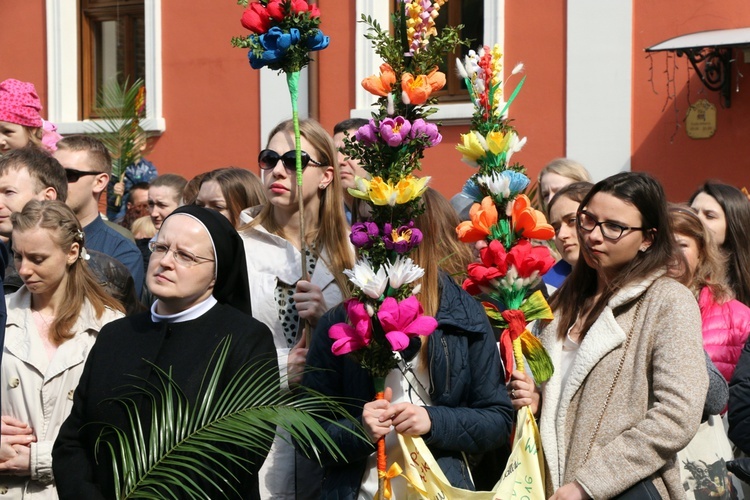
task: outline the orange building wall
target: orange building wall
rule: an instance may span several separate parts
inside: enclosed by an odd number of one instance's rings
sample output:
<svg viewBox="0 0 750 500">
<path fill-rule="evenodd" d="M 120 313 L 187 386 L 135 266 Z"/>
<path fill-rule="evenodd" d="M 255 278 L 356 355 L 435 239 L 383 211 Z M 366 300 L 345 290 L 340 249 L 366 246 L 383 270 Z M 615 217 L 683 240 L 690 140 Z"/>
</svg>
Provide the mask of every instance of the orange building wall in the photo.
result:
<svg viewBox="0 0 750 500">
<path fill-rule="evenodd" d="M 31 82 L 34 84 L 44 106 L 46 107 L 47 82 L 46 75 L 46 39 L 45 6 L 44 0 L 4 1 L 0 12 L 0 81 L 10 78 Z M 47 116 L 44 109 L 42 115 Z"/>
<path fill-rule="evenodd" d="M 676 59 L 677 71 L 674 77 L 676 100 L 667 102 L 667 70 L 674 75 L 672 59 L 667 63 L 666 53 L 653 53 L 653 72 L 643 49 L 672 37 L 703 30 L 736 28 L 750 26 L 750 4 L 742 0 L 674 0 L 663 2 L 634 0 L 633 60 L 633 99 L 632 170 L 649 171 L 661 180 L 671 201 L 685 201 L 704 180 L 714 178 L 739 186 L 750 186 L 750 174 L 747 169 L 750 152 L 750 83 L 750 65 L 745 63 L 742 53 L 735 50 L 736 62 L 732 72 L 732 100 L 730 109 L 722 109 L 719 94 L 705 89 L 696 74 L 691 70 L 688 90 L 688 60 L 684 57 Z M 711 139 L 697 140 L 688 138 L 685 132 L 684 121 L 689 104 L 704 97 L 717 107 L 717 127 L 715 135 Z M 736 92 L 737 69 L 747 77 L 739 79 L 739 92 Z M 656 93 L 652 90 L 649 80 L 652 76 Z"/>
<path fill-rule="evenodd" d="M 540 170 L 552 159 L 565 156 L 566 140 L 565 132 L 566 124 L 566 18 L 567 2 L 556 0 L 541 0 L 532 2 L 505 1 L 505 45 L 504 49 L 506 70 L 510 72 L 517 62 L 524 62 L 524 73 L 527 77 L 523 88 L 512 105 L 510 115 L 520 136 L 528 136 L 528 141 L 524 149 L 512 158 L 526 166 L 530 177 L 535 181 Z M 516 80 L 512 80 L 505 92 L 511 93 Z"/>
<path fill-rule="evenodd" d="M 231 165 L 247 168 L 257 173 L 257 153 L 260 147 L 259 128 L 259 82 L 257 72 L 250 69 L 245 51 L 231 47 L 230 38 L 248 33 L 240 24 L 243 8 L 230 1 L 194 2 L 190 3 L 165 1 L 162 5 L 162 21 L 163 113 L 167 120 L 165 132 L 154 142 L 153 151 L 149 156 L 161 173 L 174 172 L 189 178 L 200 172 Z"/>
</svg>

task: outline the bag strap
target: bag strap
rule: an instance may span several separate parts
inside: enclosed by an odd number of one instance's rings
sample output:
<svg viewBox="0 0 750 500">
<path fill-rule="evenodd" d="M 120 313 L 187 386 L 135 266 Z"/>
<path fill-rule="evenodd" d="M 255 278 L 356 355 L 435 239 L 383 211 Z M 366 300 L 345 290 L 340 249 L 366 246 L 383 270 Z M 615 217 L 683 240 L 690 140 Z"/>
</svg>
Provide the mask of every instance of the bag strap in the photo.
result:
<svg viewBox="0 0 750 500">
<path fill-rule="evenodd" d="M 626 338 L 621 358 L 614 376 L 603 406 L 599 416 L 597 424 L 591 436 L 590 442 L 582 463 L 585 463 L 587 460 L 601 426 L 605 412 L 609 404 L 615 387 L 622 371 L 627 353 L 627 351 L 632 339 L 634 331 L 638 322 L 641 306 L 645 297 L 646 293 L 644 292 L 639 299 L 637 303 L 634 318 L 629 332 Z"/>
</svg>

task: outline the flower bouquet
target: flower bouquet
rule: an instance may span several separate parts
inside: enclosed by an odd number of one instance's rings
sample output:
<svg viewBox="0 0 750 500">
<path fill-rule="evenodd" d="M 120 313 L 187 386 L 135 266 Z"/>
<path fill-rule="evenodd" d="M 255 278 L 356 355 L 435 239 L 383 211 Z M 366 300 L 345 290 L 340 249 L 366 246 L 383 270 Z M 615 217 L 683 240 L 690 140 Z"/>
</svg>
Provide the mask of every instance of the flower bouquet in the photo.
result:
<svg viewBox="0 0 750 500">
<path fill-rule="evenodd" d="M 245 37 L 233 37 L 231 41 L 234 46 L 249 49 L 248 56 L 252 69 L 260 69 L 265 66 L 285 73 L 291 99 L 295 139 L 297 192 L 301 194 L 302 180 L 301 150 L 298 109 L 299 78 L 301 70 L 311 61 L 310 52 L 325 49 L 329 44 L 329 39 L 318 27 L 320 23 L 320 12 L 318 6 L 308 4 L 307 0 L 260 0 L 248 4 L 248 0 L 238 0 L 238 4 L 246 7 L 241 22 L 252 34 Z M 305 232 L 303 200 L 299 195 L 300 238 L 304 255 Z M 302 278 L 307 280 L 307 271 L 304 259 L 301 259 Z"/>
<path fill-rule="evenodd" d="M 483 304 L 490 320 L 501 329 L 500 349 L 508 380 L 514 368 L 523 371 L 526 360 L 537 384 L 548 380 L 553 372 L 552 362 L 540 342 L 527 328 L 530 321 L 552 319 L 552 313 L 541 291 L 529 292 L 541 282 L 541 278 L 555 263 L 547 245 L 534 245 L 533 240 L 550 240 L 555 233 L 542 213 L 532 207 L 529 198 L 523 193 L 530 183 L 523 166 L 509 163 L 512 155 L 521 149 L 527 140 L 519 137 L 505 114 L 525 82 L 522 78 L 506 103 L 502 99 L 501 54 L 497 44 L 494 48 L 484 47 L 477 52 L 471 51 L 464 61 L 457 60 L 458 71 L 464 78 L 475 106 L 471 131 L 461 136 L 461 143 L 456 147 L 463 155 L 462 161 L 479 169 L 466 183 L 462 193 L 475 201 L 470 211 L 470 220 L 461 223 L 457 228 L 458 239 L 467 243 L 486 242 L 486 246 L 480 250 L 480 261 L 470 264 L 463 288 L 473 295 L 489 297 Z M 519 494 L 514 490 L 521 480 L 529 498 L 544 498 L 544 465 L 537 427 L 529 409 L 518 412 L 516 442 L 502 480 L 495 489 L 501 499 Z M 511 73 L 512 77 L 522 69 L 520 64 Z M 523 477 L 517 480 L 516 476 L 523 470 Z"/>
<path fill-rule="evenodd" d="M 405 349 L 413 337 L 430 335 L 438 325 L 434 318 L 426 316 L 416 295 L 421 287 L 416 283 L 425 272 L 408 255 L 421 243 L 422 234 L 413 221 L 423 210 L 421 196 L 427 187 L 429 177 L 416 177 L 413 173 L 418 169 L 425 149 L 439 144 L 442 138 L 437 125 L 424 119 L 435 110 L 429 107 L 437 101 L 433 94 L 445 85 L 445 75 L 437 69 L 445 55 L 459 45 L 459 28 L 445 28 L 439 36 L 433 22 L 445 0 L 400 2 L 392 17 L 394 31 L 393 35 L 367 16 L 361 19 L 369 28 L 366 37 L 371 40 L 383 61 L 379 74 L 368 77 L 361 84 L 379 99 L 369 122 L 358 130 L 355 138 L 346 138 L 344 149 L 346 155 L 357 160 L 370 175 L 370 179 L 356 178 L 356 186 L 349 193 L 370 206 L 369 220 L 353 223 L 350 240 L 357 250 L 358 259 L 354 268 L 345 272 L 355 286 L 354 297 L 345 303 L 349 322 L 333 325 L 328 333 L 334 341 L 332 349 L 335 355 L 351 355 L 373 376 L 378 400 L 383 397 L 386 374 L 398 366 L 397 352 Z M 382 438 L 378 443 L 379 495 L 385 491 L 386 465 L 385 443 Z"/>
</svg>

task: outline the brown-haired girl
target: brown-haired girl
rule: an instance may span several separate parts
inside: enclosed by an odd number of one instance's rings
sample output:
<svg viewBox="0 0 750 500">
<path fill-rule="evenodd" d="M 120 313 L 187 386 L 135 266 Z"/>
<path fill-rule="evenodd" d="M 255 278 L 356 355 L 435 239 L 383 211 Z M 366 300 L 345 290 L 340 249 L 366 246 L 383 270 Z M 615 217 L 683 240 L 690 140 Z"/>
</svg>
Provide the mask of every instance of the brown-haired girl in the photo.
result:
<svg viewBox="0 0 750 500">
<path fill-rule="evenodd" d="M 2 409 L 4 433 L 3 440 L 11 439 L 16 456 L 0 464 L 0 484 L 18 497 L 32 492 L 40 498 L 58 498 L 52 474 L 51 452 L 53 443 L 63 422 L 70 412 L 73 404 L 72 394 L 78 384 L 85 360 L 102 326 L 122 316 L 122 306 L 101 288 L 85 263 L 84 234 L 73 211 L 61 201 L 33 201 L 28 203 L 23 210 L 12 215 L 13 228 L 12 241 L 15 264 L 24 286 L 6 298 L 8 314 L 2 368 Z"/>
</svg>

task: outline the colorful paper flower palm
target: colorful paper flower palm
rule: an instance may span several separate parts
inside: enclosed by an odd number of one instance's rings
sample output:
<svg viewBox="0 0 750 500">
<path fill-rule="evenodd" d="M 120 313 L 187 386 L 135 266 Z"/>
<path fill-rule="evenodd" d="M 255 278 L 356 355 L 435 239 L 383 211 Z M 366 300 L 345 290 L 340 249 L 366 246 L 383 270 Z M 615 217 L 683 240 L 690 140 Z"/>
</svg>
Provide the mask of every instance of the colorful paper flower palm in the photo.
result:
<svg viewBox="0 0 750 500">
<path fill-rule="evenodd" d="M 442 138 L 437 125 L 425 119 L 433 111 L 429 106 L 436 102 L 435 93 L 445 86 L 445 75 L 437 69 L 446 53 L 452 51 L 459 42 L 458 31 L 448 27 L 439 37 L 433 22 L 444 0 L 400 1 L 394 16 L 394 34 L 367 18 L 361 20 L 370 26 L 367 35 L 384 61 L 378 73 L 362 80 L 362 86 L 377 98 L 378 105 L 370 121 L 345 141 L 344 154 L 360 162 L 370 178 L 357 178 L 350 194 L 370 205 L 369 220 L 352 224 L 351 241 L 357 250 L 358 260 L 354 268 L 345 272 L 355 287 L 354 296 L 346 305 L 348 321 L 334 325 L 329 331 L 335 355 L 351 355 L 373 376 L 378 397 L 382 397 L 385 376 L 398 365 L 397 352 L 405 349 L 414 337 L 430 335 L 438 325 L 435 319 L 425 315 L 417 296 L 424 270 L 407 257 L 424 239 L 413 220 L 423 211 L 421 197 L 427 187 L 430 177 L 417 177 L 413 172 L 419 169 L 425 149 L 439 144 Z M 378 443 L 379 480 L 386 478 L 384 441 Z M 380 492 L 384 492 L 384 483 L 379 485 Z"/>
<path fill-rule="evenodd" d="M 549 240 L 555 234 L 542 213 L 532 207 L 529 199 L 523 192 L 530 182 L 522 166 L 510 163 L 511 156 L 521 148 L 527 139 L 520 139 L 505 117 L 508 108 L 522 86 L 522 79 L 506 104 L 502 101 L 501 56 L 499 46 L 490 49 L 486 46 L 477 53 L 471 51 L 463 62 L 457 61 L 459 72 L 464 78 L 475 106 L 471 130 L 462 136 L 456 148 L 462 155 L 462 160 L 479 169 L 464 186 L 463 193 L 476 201 L 470 210 L 470 220 L 462 222 L 457 228 L 458 239 L 469 244 L 486 240 L 487 246 L 480 251 L 480 261 L 470 265 L 463 287 L 471 294 L 488 297 L 495 302 L 484 302 L 488 317 L 503 330 L 500 345 L 508 379 L 515 363 L 522 370 L 525 357 L 537 382 L 546 381 L 552 375 L 552 363 L 538 340 L 526 329 L 527 322 L 551 318 L 551 311 L 540 292 L 529 294 L 555 262 L 546 246 L 533 244 L 532 240 Z M 520 71 L 520 65 L 511 74 Z"/>
</svg>

